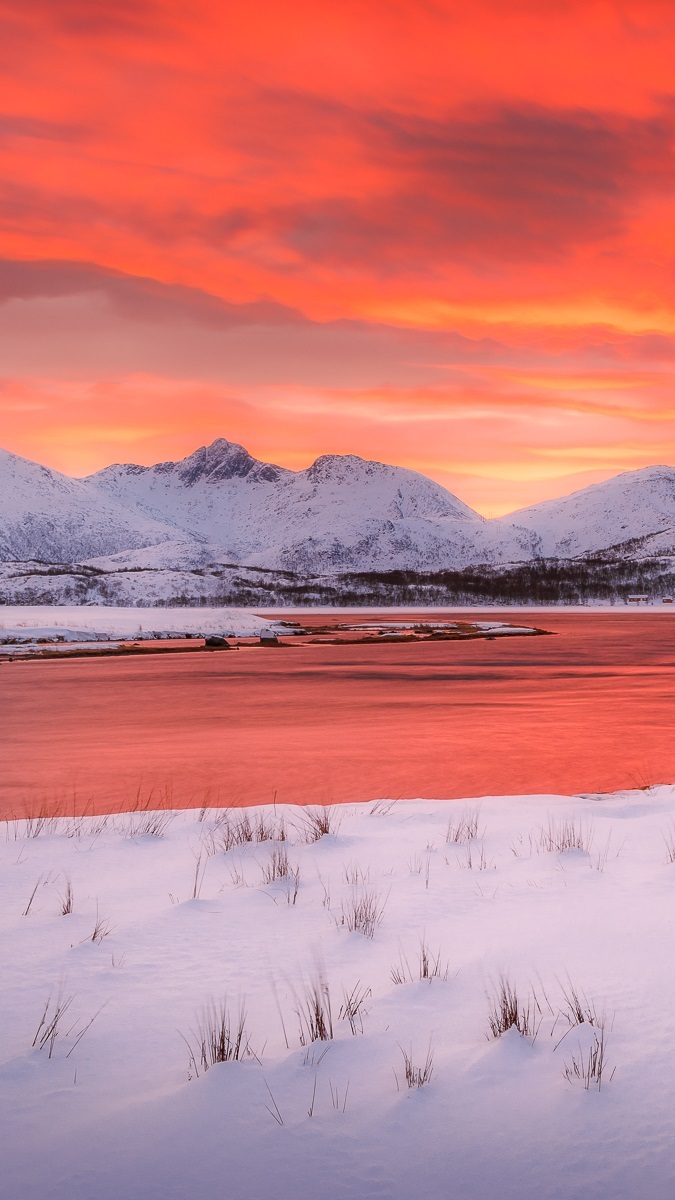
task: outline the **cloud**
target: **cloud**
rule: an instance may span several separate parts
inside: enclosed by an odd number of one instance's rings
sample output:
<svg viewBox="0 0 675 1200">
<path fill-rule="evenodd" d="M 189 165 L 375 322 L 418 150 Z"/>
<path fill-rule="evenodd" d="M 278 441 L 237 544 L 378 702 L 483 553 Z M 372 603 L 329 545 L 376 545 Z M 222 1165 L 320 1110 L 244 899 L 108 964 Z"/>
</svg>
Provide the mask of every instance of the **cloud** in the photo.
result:
<svg viewBox="0 0 675 1200">
<path fill-rule="evenodd" d="M 310 158 L 349 138 L 363 160 L 347 180 L 348 190 L 250 211 L 226 210 L 203 228 L 213 241 L 238 243 L 242 234 L 264 229 L 281 240 L 304 262 L 366 264 L 375 272 L 430 273 L 450 260 L 467 261 L 484 271 L 488 260 L 501 262 L 554 260 L 579 245 L 608 241 L 623 233 L 641 196 L 656 191 L 664 194 L 673 186 L 675 171 L 671 153 L 675 130 L 673 107 L 665 104 L 655 117 L 637 117 L 575 108 L 561 109 L 532 104 L 487 106 L 450 111 L 442 119 L 395 112 L 357 110 L 317 96 L 280 93 L 263 96 L 263 114 L 256 117 L 266 136 L 259 151 L 270 159 L 282 153 Z M 368 181 L 359 193 L 359 177 Z"/>
<path fill-rule="evenodd" d="M 23 0 L 19 8 L 10 0 L 0 0 L 0 15 L 3 11 L 16 23 L 34 24 L 43 29 L 47 25 L 73 36 L 103 36 L 119 35 L 150 36 L 161 37 L 169 15 L 165 4 L 151 0 Z"/>
<path fill-rule="evenodd" d="M 244 304 L 232 304 L 202 289 L 176 284 L 167 284 L 153 278 L 133 275 L 94 264 L 57 260 L 28 261 L 24 260 L 0 259 L 0 305 L 11 300 L 66 297 L 96 293 L 105 296 L 114 312 L 131 319 L 169 324 L 188 320 L 205 326 L 224 327 L 236 324 L 260 324 L 283 325 L 303 321 L 302 315 L 292 308 L 266 299 Z"/>
<path fill-rule="evenodd" d="M 26 115 L 6 113 L 0 113 L 0 138 L 24 137 L 47 141 L 80 142 L 91 136 L 93 131 L 81 124 L 62 122 Z"/>
</svg>

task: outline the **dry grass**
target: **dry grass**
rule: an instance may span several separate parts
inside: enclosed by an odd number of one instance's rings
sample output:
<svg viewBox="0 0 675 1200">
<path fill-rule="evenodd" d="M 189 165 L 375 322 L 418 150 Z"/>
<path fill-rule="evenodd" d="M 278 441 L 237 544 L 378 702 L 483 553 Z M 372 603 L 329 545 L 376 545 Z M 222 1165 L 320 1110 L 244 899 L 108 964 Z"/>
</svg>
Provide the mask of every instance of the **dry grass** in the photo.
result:
<svg viewBox="0 0 675 1200">
<path fill-rule="evenodd" d="M 348 1020 L 352 1035 L 363 1034 L 363 1017 L 369 1012 L 364 1006 L 366 1000 L 372 996 L 372 990 L 363 986 L 359 980 L 350 991 L 343 989 L 343 1003 L 339 1012 L 339 1019 Z"/>
<path fill-rule="evenodd" d="M 550 816 L 546 828 L 541 828 L 539 842 L 540 849 L 549 852 L 561 853 L 570 850 L 575 850 L 590 853 L 593 843 L 593 828 L 590 824 L 585 826 L 581 821 L 577 822 L 574 818 L 566 818 L 557 822 Z"/>
<path fill-rule="evenodd" d="M 299 1039 L 302 1047 L 317 1041 L 329 1041 L 333 1039 L 333 1028 L 332 1009 L 329 985 L 323 971 L 319 970 L 312 981 L 305 986 L 304 994 L 296 1000 L 295 1012 L 299 1023 Z"/>
<path fill-rule="evenodd" d="M 214 817 L 211 831 L 206 837 L 211 846 L 210 853 L 225 852 L 248 843 L 261 843 L 270 841 L 285 842 L 287 838 L 285 820 L 263 812 L 255 814 L 252 818 L 247 810 L 223 810 Z"/>
<path fill-rule="evenodd" d="M 195 867 L 193 879 L 192 894 L 192 899 L 197 899 L 200 897 L 203 884 L 206 867 L 206 863 L 201 852 L 195 856 Z"/>
<path fill-rule="evenodd" d="M 363 869 L 359 864 L 351 862 L 343 866 L 342 876 L 345 883 L 354 886 L 368 884 L 370 881 L 370 868 Z"/>
<path fill-rule="evenodd" d="M 297 821 L 297 829 L 306 843 L 311 844 L 317 841 L 322 837 L 328 835 L 336 835 L 339 830 L 342 817 L 334 806 L 326 806 L 318 805 L 306 807 Z"/>
<path fill-rule="evenodd" d="M 592 1045 L 585 1054 L 580 1045 L 578 1049 L 578 1056 L 571 1053 L 569 1062 L 565 1062 L 563 1072 L 564 1077 L 570 1082 L 581 1082 L 587 1092 L 595 1087 L 600 1092 L 607 1068 L 606 1055 L 606 1043 L 604 1029 L 594 1032 Z M 609 1077 L 609 1082 L 613 1078 L 616 1068 L 613 1068 Z"/>
<path fill-rule="evenodd" d="M 447 981 L 449 969 L 448 963 L 442 963 L 440 948 L 437 954 L 432 953 L 424 937 L 420 940 L 419 961 L 419 979 L 430 981 L 434 979 L 439 979 Z"/>
<path fill-rule="evenodd" d="M 31 893 L 26 906 L 22 913 L 23 916 L 28 916 L 32 906 L 39 887 L 43 881 L 43 876 L 40 875 Z"/>
<path fill-rule="evenodd" d="M 59 897 L 61 904 L 61 911 L 62 915 L 68 915 L 72 914 L 74 906 L 74 900 L 72 883 L 69 877 L 66 877 L 65 889 L 63 895 Z"/>
<path fill-rule="evenodd" d="M 218 1006 L 212 1002 L 204 1008 L 198 1020 L 196 1032 L 192 1035 L 195 1039 L 195 1045 L 187 1038 L 181 1034 L 189 1052 L 189 1063 L 190 1073 L 197 1077 L 217 1064 L 242 1060 L 253 1054 L 246 1028 L 246 1009 L 241 1003 L 235 1016 L 231 1013 L 227 1000 L 223 1000 Z"/>
<path fill-rule="evenodd" d="M 421 936 L 420 940 L 417 969 L 417 979 L 431 982 L 434 978 L 447 981 L 449 972 L 449 964 L 442 960 L 440 949 L 436 955 L 430 949 L 425 936 Z M 415 977 L 409 961 L 402 949 L 399 952 L 399 963 L 393 966 L 389 974 L 395 986 L 413 982 Z"/>
<path fill-rule="evenodd" d="M 376 889 L 363 887 L 355 889 L 353 895 L 341 903 L 341 918 L 338 923 L 345 927 L 351 932 L 361 932 L 365 937 L 373 938 L 376 929 L 382 921 L 386 905 L 386 901 Z"/>
<path fill-rule="evenodd" d="M 82 943 L 91 942 L 100 944 L 112 931 L 108 918 L 102 918 L 99 914 L 98 903 L 96 909 L 96 917 L 93 931 L 91 935 L 84 939 Z"/>
<path fill-rule="evenodd" d="M 534 990 L 530 993 L 524 1002 L 518 995 L 516 989 L 505 976 L 501 976 L 489 999 L 488 1023 L 490 1032 L 488 1036 L 499 1038 L 511 1028 L 517 1029 L 521 1036 L 536 1038 L 540 1010 Z"/>
<path fill-rule="evenodd" d="M 480 809 L 465 809 L 458 817 L 449 819 L 446 836 L 446 843 L 461 843 L 468 842 L 478 837 L 480 816 Z"/>
<path fill-rule="evenodd" d="M 143 811 L 124 814 L 114 822 L 114 829 L 123 836 L 132 839 L 140 837 L 147 837 L 162 838 L 178 815 L 175 811 L 155 810 L 151 811 Z"/>
<path fill-rule="evenodd" d="M 394 809 L 398 802 L 396 799 L 392 800 L 381 800 L 374 801 L 369 811 L 369 815 L 378 816 L 387 816 Z"/>
<path fill-rule="evenodd" d="M 468 842 L 465 847 L 463 860 L 458 857 L 457 861 L 459 866 L 466 869 L 483 871 L 490 867 L 485 852 L 484 844 L 481 840 L 476 846 Z"/>
<path fill-rule="evenodd" d="M 671 826 L 663 836 L 664 841 L 666 848 L 667 862 L 671 864 L 675 862 L 675 826 Z"/>
<path fill-rule="evenodd" d="M 404 1061 L 404 1080 L 408 1089 L 418 1089 L 423 1087 L 431 1081 L 433 1074 L 434 1053 L 430 1042 L 423 1064 L 414 1064 L 412 1048 L 408 1051 L 399 1045 Z M 398 1076 L 395 1075 L 398 1088 L 399 1084 Z"/>
<path fill-rule="evenodd" d="M 286 898 L 288 906 L 295 906 L 299 892 L 301 872 L 299 865 L 290 870 L 286 880 Z"/>
<path fill-rule="evenodd" d="M 561 1014 L 568 1022 L 569 1026 L 574 1026 L 586 1023 L 597 1028 L 604 1028 L 605 1022 L 604 1013 L 598 1014 L 595 1003 L 588 1000 L 586 994 L 578 990 L 568 977 L 566 984 L 560 984 L 564 1000 L 564 1006 L 561 1010 Z"/>
<path fill-rule="evenodd" d="M 36 1047 L 41 1050 L 48 1049 L 48 1058 L 52 1058 L 56 1041 L 62 1031 L 61 1024 L 63 1018 L 74 1000 L 74 994 L 64 998 L 60 989 L 52 1006 L 52 997 L 50 993 L 45 1006 L 32 1043 L 32 1047 Z"/>
<path fill-rule="evenodd" d="M 285 845 L 272 847 L 269 860 L 261 866 L 262 882 L 267 884 L 276 882 L 278 880 L 295 880 L 295 895 L 297 899 L 297 889 L 299 885 L 300 873 L 299 866 L 291 864 Z"/>
</svg>

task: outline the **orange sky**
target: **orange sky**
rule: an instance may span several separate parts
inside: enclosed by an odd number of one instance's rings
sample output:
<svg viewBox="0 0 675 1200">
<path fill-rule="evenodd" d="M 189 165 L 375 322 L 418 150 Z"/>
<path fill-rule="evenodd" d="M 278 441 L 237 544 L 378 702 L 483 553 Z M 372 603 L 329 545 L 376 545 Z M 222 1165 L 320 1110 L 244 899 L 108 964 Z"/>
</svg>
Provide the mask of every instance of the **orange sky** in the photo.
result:
<svg viewBox="0 0 675 1200">
<path fill-rule="evenodd" d="M 675 156 L 675 6 L 668 0 L 617 3 L 574 0 L 377 0 L 249 0 L 245 5 L 209 0 L 0 0 L 0 446 L 77 475 L 117 460 L 148 462 L 181 456 L 219 435 L 242 442 L 257 456 L 300 469 L 322 452 L 353 452 L 414 467 L 436 478 L 484 513 L 497 514 L 651 462 L 675 462 Z"/>
</svg>

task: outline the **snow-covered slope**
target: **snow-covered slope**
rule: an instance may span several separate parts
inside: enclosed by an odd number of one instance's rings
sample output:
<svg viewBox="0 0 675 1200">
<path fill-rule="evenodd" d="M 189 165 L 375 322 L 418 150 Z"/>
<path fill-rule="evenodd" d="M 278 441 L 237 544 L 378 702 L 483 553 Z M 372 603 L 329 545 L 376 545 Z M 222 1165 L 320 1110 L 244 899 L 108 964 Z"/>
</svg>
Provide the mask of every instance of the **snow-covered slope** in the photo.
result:
<svg viewBox="0 0 675 1200">
<path fill-rule="evenodd" d="M 136 571 L 169 572 L 193 571 L 216 564 L 292 571 L 303 574 L 404 570 L 435 571 L 525 561 L 537 557 L 574 557 L 612 548 L 612 557 L 629 559 L 672 552 L 675 545 L 675 468 L 661 466 L 626 473 L 563 498 L 530 507 L 496 520 L 486 520 L 439 484 L 414 471 L 348 455 L 322 455 L 308 469 L 297 472 L 256 460 L 242 446 L 220 439 L 182 460 L 153 466 L 113 465 L 81 481 L 0 450 L 0 561 L 40 560 L 55 563 L 85 563 L 102 572 Z"/>
<path fill-rule="evenodd" d="M 76 480 L 0 449 L 0 561 L 16 561 L 30 558 L 53 562 L 69 562 L 112 553 L 125 548 L 151 545 L 176 536 L 176 532 L 157 520 L 137 514 L 83 481 Z"/>
<path fill-rule="evenodd" d="M 413 471 L 351 456 L 322 455 L 308 470 L 295 472 L 253 459 L 243 447 L 220 439 L 179 462 L 146 467 L 116 464 L 86 480 L 108 498 L 133 508 L 139 515 L 178 526 L 191 538 L 204 539 L 221 548 L 221 557 L 228 561 L 301 571 L 382 570 L 402 568 L 435 569 L 530 555 L 530 534 L 495 527 L 441 486 Z M 133 557 L 135 565 L 146 565 L 142 555 Z"/>
<path fill-rule="evenodd" d="M 672 954 L 674 789 L 665 787 L 611 796 L 486 798 L 481 805 L 426 801 L 349 805 L 328 814 L 331 833 L 311 832 L 312 813 L 295 807 L 124 814 L 9 823 L 0 844 L 0 933 L 3 949 L 3 986 L 0 993 L 0 1117 L 3 1131 L 2 1194 L 8 1200 L 534 1200 L 672 1200 L 675 1075 L 670 1071 L 675 965 Z M 244 1025 L 238 1061 L 201 1063 L 200 1042 L 221 1027 Z M 519 1003 L 501 1008 L 505 984 Z M 317 1004 L 323 1027 L 307 1027 Z"/>
<path fill-rule="evenodd" d="M 520 510 L 500 519 L 498 523 L 505 530 L 515 526 L 524 528 L 536 535 L 538 554 L 545 556 L 572 557 L 598 551 L 670 531 L 670 536 L 659 540 L 659 544 L 672 546 L 675 542 L 675 469 L 668 466 L 655 466 L 621 474 L 603 483 L 592 485 L 571 495 Z M 625 546 L 625 557 L 632 557 L 632 547 Z M 653 554 L 667 551 L 653 549 Z"/>
</svg>

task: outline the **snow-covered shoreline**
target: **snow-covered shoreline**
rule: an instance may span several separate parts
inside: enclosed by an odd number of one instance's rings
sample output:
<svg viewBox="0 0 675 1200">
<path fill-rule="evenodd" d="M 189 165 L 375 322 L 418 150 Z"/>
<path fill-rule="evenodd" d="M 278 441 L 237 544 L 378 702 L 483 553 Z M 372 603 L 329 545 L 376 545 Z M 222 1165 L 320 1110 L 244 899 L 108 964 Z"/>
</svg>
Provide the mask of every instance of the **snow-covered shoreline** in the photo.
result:
<svg viewBox="0 0 675 1200">
<path fill-rule="evenodd" d="M 0 634 L 6 629 L 54 629 L 84 631 L 109 637 L 148 637 L 153 631 L 184 632 L 197 636 L 223 633 L 227 636 L 256 636 L 275 622 L 291 616 L 313 616 L 328 615 L 341 617 L 379 615 L 386 619 L 388 615 L 455 614 L 480 616 L 487 613 L 617 615 L 651 614 L 660 613 L 666 616 L 675 614 L 675 605 L 526 605 L 510 605 L 376 606 L 258 606 L 249 608 L 173 606 L 161 607 L 123 607 L 100 605 L 0 605 Z"/>
<path fill-rule="evenodd" d="M 5 968 L 0 1007 L 5 1194 L 28 1200 L 223 1200 L 255 1200 L 268 1195 L 297 1200 L 406 1200 L 422 1191 L 431 1200 L 504 1196 L 530 1200 L 672 1199 L 674 1179 L 671 1118 L 675 1088 L 668 1061 L 674 1028 L 675 963 L 669 952 L 673 918 L 675 787 L 661 787 L 612 795 L 519 797 L 347 805 L 332 811 L 330 832 L 313 840 L 311 813 L 294 807 L 125 814 L 31 825 L 10 822 L 0 848 L 0 924 Z M 251 1054 L 195 1074 L 182 1033 L 198 1055 L 199 1024 L 226 999 L 235 1024 L 242 1004 Z M 490 1036 L 490 1005 L 502 976 L 531 1010 L 533 1033 Z M 330 1005 L 334 1038 L 313 1043 L 303 1012 L 313 986 Z M 606 1057 L 603 1087 L 574 1078 L 573 1063 L 586 1063 L 602 1032 Z M 432 1050 L 431 1081 L 409 1090 L 405 1082 L 405 1056 L 422 1068 Z M 38 1046 L 57 1004 L 73 996 L 55 1039 Z M 375 915 L 371 931 L 349 931 L 362 902 Z M 587 1019 L 577 1026 L 569 1018 L 572 988 Z M 348 996 L 362 997 L 352 1024 L 344 1012 Z M 433 978 L 419 978 L 424 945 Z"/>
<path fill-rule="evenodd" d="M 47 631 L 58 632 L 90 633 L 91 641 L 120 638 L 146 639 L 156 633 L 189 633 L 194 636 L 207 636 L 214 634 L 237 637 L 254 637 L 275 624 L 273 619 L 258 616 L 252 609 L 232 608 L 129 608 L 109 606 L 21 606 L 8 605 L 0 607 L 0 639 L 4 630 L 39 631 L 43 637 Z"/>
</svg>

